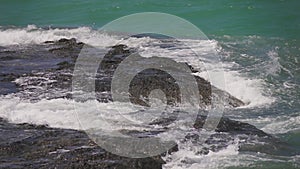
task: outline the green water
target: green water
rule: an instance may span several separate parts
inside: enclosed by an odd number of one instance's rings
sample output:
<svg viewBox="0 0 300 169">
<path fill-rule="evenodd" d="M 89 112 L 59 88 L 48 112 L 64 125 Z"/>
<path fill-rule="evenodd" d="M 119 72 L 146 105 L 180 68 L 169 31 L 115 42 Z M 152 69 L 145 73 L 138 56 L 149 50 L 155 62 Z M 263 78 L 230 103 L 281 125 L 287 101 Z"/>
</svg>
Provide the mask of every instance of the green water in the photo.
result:
<svg viewBox="0 0 300 169">
<path fill-rule="evenodd" d="M 109 22 L 122 16 L 139 12 L 163 12 L 173 14 L 188 20 L 197 26 L 208 35 L 254 35 L 274 37 L 295 38 L 300 38 L 298 31 L 300 27 L 300 0 L 226 0 L 221 1 L 201 0 L 193 0 L 183 1 L 179 0 L 167 1 L 154 0 L 150 1 L 138 0 L 123 1 L 97 0 L 84 1 L 74 0 L 69 1 L 55 0 L 2 0 L 0 7 L 0 26 L 25 26 L 29 24 L 34 24 L 41 27 L 46 27 L 50 26 L 57 27 L 66 27 L 89 26 L 94 28 L 98 28 Z"/>
</svg>

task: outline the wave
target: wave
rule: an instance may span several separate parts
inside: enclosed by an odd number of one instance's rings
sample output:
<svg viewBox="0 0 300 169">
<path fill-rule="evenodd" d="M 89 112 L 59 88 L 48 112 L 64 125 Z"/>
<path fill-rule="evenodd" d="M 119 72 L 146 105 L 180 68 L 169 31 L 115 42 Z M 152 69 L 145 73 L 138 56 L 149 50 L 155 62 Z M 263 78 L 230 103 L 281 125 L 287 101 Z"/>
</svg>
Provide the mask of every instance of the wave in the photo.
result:
<svg viewBox="0 0 300 169">
<path fill-rule="evenodd" d="M 0 46 L 20 45 L 41 44 L 46 41 L 55 41 L 64 38 L 70 39 L 71 38 L 76 38 L 77 40 L 91 45 L 96 44 L 100 46 L 109 46 L 113 45 L 117 42 L 116 39 L 111 36 L 106 35 L 98 32 L 88 27 L 68 28 L 51 28 L 47 29 L 39 28 L 34 25 L 29 25 L 25 28 L 15 28 L 1 29 L 0 32 L 1 39 L 0 40 Z"/>
<path fill-rule="evenodd" d="M 39 28 L 34 25 L 29 25 L 25 28 L 12 28 L 0 30 L 0 46 L 22 45 L 41 44 L 46 41 L 54 41 L 63 38 L 75 38 L 79 41 L 91 45 L 106 48 L 121 43 L 125 44 L 130 47 L 138 48 L 141 55 L 145 57 L 154 56 L 158 56 L 169 57 L 177 61 L 183 62 L 187 62 L 201 72 L 195 74 L 205 78 L 210 81 L 214 78 L 220 78 L 216 76 L 222 71 L 226 83 L 216 86 L 227 91 L 234 96 L 249 104 L 248 107 L 263 106 L 273 103 L 275 99 L 264 94 L 264 81 L 261 79 L 249 78 L 245 75 L 235 70 L 232 70 L 232 67 L 235 67 L 234 62 L 223 62 L 217 66 L 216 62 L 221 62 L 218 60 L 214 60 L 212 54 L 220 48 L 218 40 L 201 40 L 181 39 L 185 46 L 179 45 L 179 47 L 174 45 L 174 41 L 166 42 L 161 43 L 159 40 L 147 37 L 137 38 L 135 37 L 125 38 L 121 36 L 113 35 L 109 35 L 100 31 L 92 29 L 88 27 L 68 28 L 55 28 L 45 29 Z M 201 56 L 195 55 L 195 52 L 201 53 Z M 208 71 L 211 76 L 208 76 Z"/>
<path fill-rule="evenodd" d="M 295 131 L 300 131 L 300 117 L 299 115 L 294 117 L 288 116 L 283 116 L 272 119 L 266 119 L 269 123 L 265 125 L 262 129 L 263 131 L 274 134 L 282 134 Z M 298 114 L 300 114 L 299 112 Z"/>
<path fill-rule="evenodd" d="M 168 162 L 162 167 L 165 169 L 191 169 L 208 168 L 212 169 L 236 166 L 246 166 L 249 164 L 239 162 L 239 159 L 236 158 L 240 156 L 238 150 L 238 143 L 236 142 L 231 144 L 230 144 L 225 148 L 217 152 L 213 152 L 211 151 L 206 155 L 201 155 L 197 154 L 197 148 L 199 148 L 194 146 L 196 145 L 189 145 L 192 143 L 179 144 L 179 151 L 176 152 L 166 156 L 164 160 Z"/>
</svg>

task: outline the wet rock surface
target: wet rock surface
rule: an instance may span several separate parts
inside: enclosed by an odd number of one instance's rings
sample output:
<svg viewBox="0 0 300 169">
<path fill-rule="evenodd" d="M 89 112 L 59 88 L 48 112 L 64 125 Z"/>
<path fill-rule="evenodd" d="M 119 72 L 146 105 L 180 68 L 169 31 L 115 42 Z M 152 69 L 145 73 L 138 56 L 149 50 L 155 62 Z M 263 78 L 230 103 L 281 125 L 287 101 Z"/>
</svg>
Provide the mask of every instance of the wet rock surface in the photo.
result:
<svg viewBox="0 0 300 169">
<path fill-rule="evenodd" d="M 68 129 L 50 128 L 46 126 L 33 125 L 29 124 L 12 124 L 0 118 L 0 168 L 98 168 L 109 169 L 113 168 L 118 169 L 160 169 L 164 162 L 159 156 L 140 159 L 134 159 L 117 156 L 106 151 L 92 142 L 84 132 L 75 130 Z"/>
</svg>

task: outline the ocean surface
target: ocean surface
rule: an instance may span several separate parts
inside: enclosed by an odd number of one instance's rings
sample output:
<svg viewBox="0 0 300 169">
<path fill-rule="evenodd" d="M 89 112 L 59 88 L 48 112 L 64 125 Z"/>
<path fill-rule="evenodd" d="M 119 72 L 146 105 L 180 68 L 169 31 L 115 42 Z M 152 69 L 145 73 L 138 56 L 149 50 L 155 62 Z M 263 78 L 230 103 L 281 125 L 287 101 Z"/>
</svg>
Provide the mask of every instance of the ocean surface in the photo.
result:
<svg viewBox="0 0 300 169">
<path fill-rule="evenodd" d="M 16 0 L 2 0 L 0 7 L 0 52 L 34 48 L 46 41 L 54 41 L 63 38 L 74 38 L 78 41 L 91 45 L 99 45 L 104 48 L 112 46 L 120 42 L 130 47 L 137 48 L 145 55 L 167 55 L 178 60 L 189 52 L 182 48 L 170 51 L 166 48 L 157 46 L 157 39 L 149 37 L 121 39 L 120 35 L 108 34 L 98 31 L 104 25 L 120 17 L 139 12 L 162 12 L 172 14 L 190 21 L 205 33 L 210 40 L 200 41 L 185 38 L 185 42 L 202 52 L 206 52 L 212 48 L 218 51 L 222 61 L 226 86 L 223 90 L 249 104 L 243 107 L 225 110 L 224 115 L 232 119 L 249 123 L 289 144 L 293 149 L 295 153 L 283 152 L 275 155 L 270 154 L 239 151 L 238 140 L 220 151 L 202 155 L 197 154 L 192 148 L 182 145 L 178 152 L 166 158 L 167 163 L 162 166 L 166 169 L 179 168 L 235 168 L 248 168 L 285 169 L 300 168 L 300 32 L 300 0 L 251 0 L 240 1 L 234 0 L 212 1 L 207 0 L 169 1 L 140 1 L 136 0 L 124 1 L 81 1 L 77 0 L 69 1 L 58 0 L 44 1 L 30 0 L 26 1 Z M 24 91 L 17 92 L 11 85 L 4 83 L 0 83 L 0 117 L 6 118 L 13 123 L 47 124 L 52 127 L 79 129 L 78 121 L 72 115 L 74 109 L 72 100 L 62 98 L 48 97 L 52 95 L 58 96 L 65 92 L 58 90 L 46 91 L 41 87 L 29 84 L 27 77 L 19 77 L 13 82 L 21 86 L 28 86 Z M 3 68 L 5 64 L 13 63 L 5 59 L 0 59 L 0 73 L 5 74 L 26 71 L 26 66 L 38 66 L 42 63 L 46 68 L 49 62 L 56 62 L 55 58 L 51 60 L 28 60 L 23 69 L 19 70 Z M 204 58 L 189 56 L 186 62 L 199 69 Z M 107 112 L 111 109 L 110 103 L 99 103 L 98 107 Z M 51 79 L 44 78 L 43 83 L 51 83 Z M 198 73 L 199 76 L 206 77 L 204 73 Z"/>
</svg>

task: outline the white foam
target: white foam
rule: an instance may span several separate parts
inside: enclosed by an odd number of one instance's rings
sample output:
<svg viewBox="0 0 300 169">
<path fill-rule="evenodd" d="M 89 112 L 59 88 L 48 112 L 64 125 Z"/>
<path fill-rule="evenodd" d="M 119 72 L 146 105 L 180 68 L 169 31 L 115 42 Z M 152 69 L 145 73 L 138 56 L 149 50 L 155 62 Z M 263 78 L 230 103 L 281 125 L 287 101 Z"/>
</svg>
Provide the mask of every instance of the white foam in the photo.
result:
<svg viewBox="0 0 300 169">
<path fill-rule="evenodd" d="M 10 122 L 17 123 L 25 123 L 42 124 L 46 124 L 52 127 L 64 128 L 79 129 L 88 129 L 92 128 L 105 129 L 115 129 L 113 130 L 124 129 L 126 126 L 126 121 L 131 117 L 125 113 L 133 111 L 132 107 L 124 105 L 121 103 L 100 103 L 96 101 L 79 102 L 75 102 L 71 100 L 65 99 L 58 99 L 46 100 L 44 99 L 37 102 L 33 103 L 27 100 L 23 100 L 17 97 L 5 96 L 0 99 L 0 117 L 7 118 Z M 114 121 L 119 122 L 112 126 L 106 126 L 108 121 Z M 80 109 L 85 111 L 76 111 L 75 107 L 80 107 Z M 119 111 L 122 106 L 122 112 Z M 84 126 L 80 126 L 80 124 L 84 124 Z"/>
<path fill-rule="evenodd" d="M 72 101 L 61 99 L 46 100 L 42 100 L 36 103 L 31 103 L 30 101 L 22 100 L 16 97 L 2 97 L 0 101 L 1 105 L 0 110 L 0 116 L 7 119 L 11 122 L 16 123 L 25 123 L 42 124 L 46 124 L 54 127 L 80 129 L 78 121 L 74 113 L 74 109 Z"/>
<path fill-rule="evenodd" d="M 17 45 L 40 44 L 46 41 L 55 41 L 64 38 L 70 39 L 71 38 L 75 38 L 79 41 L 92 45 L 103 46 L 110 46 L 115 44 L 119 40 L 111 36 L 107 35 L 91 29 L 87 27 L 82 27 L 70 29 L 66 28 L 64 29 L 60 28 L 52 28 L 45 30 L 37 27 L 33 25 L 30 25 L 25 28 L 16 28 L 10 29 L 0 30 L 0 45 L 2 46 Z"/>
<path fill-rule="evenodd" d="M 277 134 L 281 134 L 293 131 L 300 131 L 300 116 L 292 117 L 288 116 L 286 117 L 278 117 L 274 119 L 269 119 L 269 123 L 268 123 L 261 129 L 264 131 L 268 133 Z"/>
<path fill-rule="evenodd" d="M 168 162 L 162 167 L 165 169 L 195 169 L 210 168 L 208 169 L 223 168 L 233 166 L 246 166 L 250 163 L 245 161 L 241 162 L 240 160 L 245 157 L 239 154 L 238 149 L 238 143 L 236 142 L 234 143 L 229 145 L 225 148 L 217 152 L 213 152 L 211 151 L 206 155 L 201 155 L 197 154 L 197 149 L 194 144 L 189 145 L 190 143 L 182 145 L 181 146 L 179 142 L 179 151 L 175 152 L 170 155 L 168 155 L 163 159 Z"/>
<path fill-rule="evenodd" d="M 277 74 L 280 70 L 282 66 L 280 65 L 279 61 L 278 52 L 274 50 L 272 50 L 268 52 L 267 55 L 268 55 L 270 59 L 268 64 L 265 67 L 266 73 L 269 74 L 273 75 Z"/>
<path fill-rule="evenodd" d="M 259 168 L 262 162 L 266 162 L 287 163 L 287 162 L 292 163 L 297 166 L 299 165 L 299 155 L 292 156 L 286 157 L 288 156 L 279 156 L 266 154 L 258 152 L 257 153 L 251 152 L 238 152 L 239 146 L 239 140 L 237 139 L 231 144 L 230 144 L 225 148 L 219 151 L 215 152 L 210 151 L 207 155 L 201 155 L 197 154 L 197 147 L 194 145 L 189 143 L 187 144 L 179 144 L 179 151 L 166 155 L 163 159 L 167 162 L 163 166 L 164 169 L 217 169 L 231 167 L 239 167 L 246 168 L 251 167 Z"/>
<path fill-rule="evenodd" d="M 261 116 L 258 116 L 254 118 L 244 118 L 240 119 L 240 118 L 234 120 L 237 120 L 243 122 L 249 123 L 264 131 L 264 132 L 276 135 L 277 134 L 284 134 L 289 132 L 300 131 L 300 114 L 299 112 L 292 115 L 269 116 L 265 117 Z M 233 117 L 232 117 L 233 119 L 235 118 Z"/>
<path fill-rule="evenodd" d="M 263 80 L 259 79 L 251 79 L 244 76 L 238 72 L 237 71 L 225 70 L 223 73 L 225 81 L 225 85 L 224 86 L 220 85 L 216 85 L 216 88 L 217 87 L 228 92 L 235 97 L 241 99 L 244 103 L 248 104 L 243 108 L 248 107 L 265 106 L 270 104 L 274 102 L 275 100 L 276 99 L 269 96 L 264 95 L 264 89 L 265 91 L 263 84 L 264 84 Z M 207 72 L 205 72 L 195 73 L 195 74 L 208 80 L 215 77 L 211 76 L 212 75 L 214 75 L 215 71 L 211 71 L 211 73 L 210 77 L 208 77 L 208 76 Z M 216 77 L 215 78 L 220 78 L 220 77 L 215 76 Z"/>
</svg>

